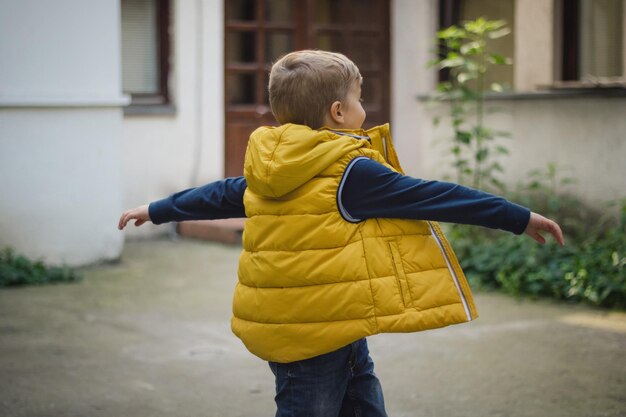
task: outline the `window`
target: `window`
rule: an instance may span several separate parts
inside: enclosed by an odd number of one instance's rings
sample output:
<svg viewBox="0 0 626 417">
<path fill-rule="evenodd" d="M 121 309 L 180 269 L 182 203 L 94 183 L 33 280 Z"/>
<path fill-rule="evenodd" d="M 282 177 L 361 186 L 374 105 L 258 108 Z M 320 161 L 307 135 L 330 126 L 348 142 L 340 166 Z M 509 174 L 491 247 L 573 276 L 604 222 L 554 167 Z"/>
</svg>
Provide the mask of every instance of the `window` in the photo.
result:
<svg viewBox="0 0 626 417">
<path fill-rule="evenodd" d="M 624 84 L 624 0 L 569 0 L 562 2 L 562 63 L 561 80 L 578 82 L 582 85 L 591 84 L 601 85 Z"/>
<path fill-rule="evenodd" d="M 170 24 L 169 0 L 121 0 L 122 63 L 122 84 L 124 93 L 131 95 L 131 105 L 162 105 L 171 103 L 168 85 L 169 71 L 169 28 Z"/>
</svg>

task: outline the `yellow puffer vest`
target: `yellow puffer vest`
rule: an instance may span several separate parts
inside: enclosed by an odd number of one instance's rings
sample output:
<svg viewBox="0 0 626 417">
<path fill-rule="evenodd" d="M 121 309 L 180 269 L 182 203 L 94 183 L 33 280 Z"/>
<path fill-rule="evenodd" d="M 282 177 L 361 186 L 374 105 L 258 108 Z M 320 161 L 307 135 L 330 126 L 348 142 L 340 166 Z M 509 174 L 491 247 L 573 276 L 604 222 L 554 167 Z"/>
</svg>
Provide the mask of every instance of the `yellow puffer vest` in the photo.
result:
<svg viewBox="0 0 626 417">
<path fill-rule="evenodd" d="M 366 336 L 384 332 L 413 332 L 470 321 L 477 315 L 468 284 L 453 252 L 436 222 L 393 219 L 370 219 L 356 223 L 345 220 L 338 210 L 337 195 L 342 177 L 351 160 L 362 155 L 401 171 L 390 137 L 388 124 L 372 129 L 337 133 L 327 130 L 316 131 L 305 126 L 288 124 L 277 127 L 260 127 L 250 137 L 243 171 L 247 181 L 244 203 L 247 217 L 239 266 L 239 280 L 234 294 L 232 329 L 252 353 L 267 361 L 292 362 L 330 352 Z M 367 135 L 370 141 L 354 136 Z"/>
</svg>

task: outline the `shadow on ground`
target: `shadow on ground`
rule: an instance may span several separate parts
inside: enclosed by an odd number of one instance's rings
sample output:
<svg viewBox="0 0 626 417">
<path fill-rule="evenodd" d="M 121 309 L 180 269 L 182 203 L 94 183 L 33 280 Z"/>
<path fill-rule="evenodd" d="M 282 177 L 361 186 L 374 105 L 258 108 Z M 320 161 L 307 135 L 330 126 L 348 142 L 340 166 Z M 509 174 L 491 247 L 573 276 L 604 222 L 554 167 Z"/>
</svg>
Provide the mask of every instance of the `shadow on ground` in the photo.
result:
<svg viewBox="0 0 626 417">
<path fill-rule="evenodd" d="M 128 243 L 119 264 L 85 269 L 82 283 L 0 290 L 0 416 L 27 416 L 194 417 L 201 416 L 273 416 L 273 378 L 266 364 L 249 354 L 229 329 L 230 304 L 235 281 L 239 248 L 188 240 L 154 240 Z M 548 302 L 518 301 L 501 295 L 478 294 L 477 303 L 481 317 L 473 323 L 418 334 L 380 335 L 370 338 L 370 349 L 382 382 L 390 416 L 508 416 L 626 416 L 626 315 Z"/>
</svg>

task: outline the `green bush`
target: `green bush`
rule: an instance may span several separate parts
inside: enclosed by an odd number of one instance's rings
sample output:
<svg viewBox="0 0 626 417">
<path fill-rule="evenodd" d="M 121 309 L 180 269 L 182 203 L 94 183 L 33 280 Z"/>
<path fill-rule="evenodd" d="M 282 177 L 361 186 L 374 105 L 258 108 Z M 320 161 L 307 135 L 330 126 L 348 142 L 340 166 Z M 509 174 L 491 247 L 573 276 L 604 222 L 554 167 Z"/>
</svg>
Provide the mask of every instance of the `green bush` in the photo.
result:
<svg viewBox="0 0 626 417">
<path fill-rule="evenodd" d="M 21 255 L 17 254 L 10 248 L 6 248 L 0 251 L 0 287 L 42 284 L 46 283 L 71 282 L 79 280 L 80 276 L 73 270 L 67 267 L 53 267 L 47 266 L 41 261 L 33 261 Z"/>
<path fill-rule="evenodd" d="M 551 241 L 545 245 L 540 245 L 528 237 L 458 225 L 451 227 L 450 238 L 463 268 L 472 284 L 480 288 L 499 289 L 507 293 L 519 296 L 525 295 L 586 302 L 598 306 L 613 308 L 626 308 L 626 221 L 623 217 L 621 222 L 617 225 L 590 233 L 583 233 L 566 236 L 566 245 L 561 247 Z"/>
</svg>

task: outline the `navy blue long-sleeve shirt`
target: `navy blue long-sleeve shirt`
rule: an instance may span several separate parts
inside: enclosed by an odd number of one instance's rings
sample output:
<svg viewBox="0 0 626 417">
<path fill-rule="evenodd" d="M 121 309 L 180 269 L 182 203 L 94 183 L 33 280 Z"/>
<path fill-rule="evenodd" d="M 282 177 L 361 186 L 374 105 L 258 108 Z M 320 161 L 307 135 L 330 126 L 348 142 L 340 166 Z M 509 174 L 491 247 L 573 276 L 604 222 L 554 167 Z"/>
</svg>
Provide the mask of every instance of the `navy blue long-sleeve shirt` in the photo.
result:
<svg viewBox="0 0 626 417">
<path fill-rule="evenodd" d="M 504 230 L 519 234 L 524 232 L 530 217 L 530 211 L 501 197 L 452 183 L 437 181 L 427 181 L 400 174 L 371 159 L 362 157 L 354 159 L 346 170 L 340 185 L 337 204 L 342 216 L 349 221 L 359 221 L 371 218 L 395 218 L 425 220 L 475 225 Z M 213 182 L 200 187 L 188 189 L 149 204 L 149 214 L 153 223 L 159 224 L 171 221 L 201 220 L 245 217 L 243 197 L 247 185 L 244 177 L 235 177 Z"/>
</svg>

